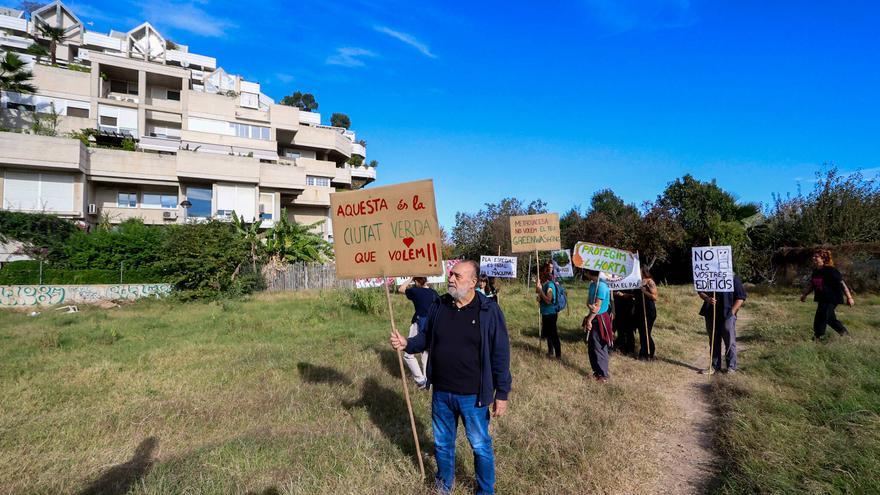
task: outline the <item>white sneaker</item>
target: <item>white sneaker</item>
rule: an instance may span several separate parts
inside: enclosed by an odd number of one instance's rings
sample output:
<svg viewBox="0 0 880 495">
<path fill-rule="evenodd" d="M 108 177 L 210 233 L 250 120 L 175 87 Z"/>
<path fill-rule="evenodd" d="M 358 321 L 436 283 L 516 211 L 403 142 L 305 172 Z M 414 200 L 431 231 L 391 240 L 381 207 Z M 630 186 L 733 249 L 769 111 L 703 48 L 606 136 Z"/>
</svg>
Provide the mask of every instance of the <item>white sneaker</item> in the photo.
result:
<svg viewBox="0 0 880 495">
<path fill-rule="evenodd" d="M 420 390 L 425 390 L 427 387 L 427 380 L 423 380 L 421 381 L 416 381 L 417 388 Z"/>
</svg>

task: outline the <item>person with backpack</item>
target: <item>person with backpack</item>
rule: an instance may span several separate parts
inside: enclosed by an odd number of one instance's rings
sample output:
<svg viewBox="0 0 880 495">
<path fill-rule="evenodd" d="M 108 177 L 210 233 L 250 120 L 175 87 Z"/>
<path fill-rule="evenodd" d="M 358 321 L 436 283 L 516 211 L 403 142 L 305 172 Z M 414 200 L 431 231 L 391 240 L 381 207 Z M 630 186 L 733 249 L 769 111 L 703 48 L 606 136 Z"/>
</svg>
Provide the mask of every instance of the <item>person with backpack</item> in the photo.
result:
<svg viewBox="0 0 880 495">
<path fill-rule="evenodd" d="M 594 378 L 601 383 L 607 382 L 610 377 L 609 364 L 609 351 L 613 343 L 613 329 L 609 309 L 611 297 L 611 292 L 607 283 L 600 278 L 600 272 L 587 269 L 586 275 L 590 282 L 588 289 L 588 307 L 589 313 L 583 320 L 582 326 L 587 333 L 588 349 L 588 355 Z"/>
<path fill-rule="evenodd" d="M 548 349 L 547 356 L 552 358 L 561 359 L 561 342 L 559 338 L 557 324 L 559 309 L 559 296 L 560 292 L 558 284 L 552 278 L 553 266 L 549 261 L 541 265 L 539 272 L 539 279 L 536 283 L 535 289 L 540 307 L 542 334 L 547 341 Z"/>
</svg>

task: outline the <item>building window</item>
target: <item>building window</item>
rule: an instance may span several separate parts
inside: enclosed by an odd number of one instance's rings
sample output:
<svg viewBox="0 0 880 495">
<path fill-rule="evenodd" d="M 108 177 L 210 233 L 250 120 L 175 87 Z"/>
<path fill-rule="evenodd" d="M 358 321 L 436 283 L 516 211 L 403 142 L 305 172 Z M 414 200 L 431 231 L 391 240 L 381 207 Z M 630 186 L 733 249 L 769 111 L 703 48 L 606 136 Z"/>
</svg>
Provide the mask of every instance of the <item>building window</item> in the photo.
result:
<svg viewBox="0 0 880 495">
<path fill-rule="evenodd" d="M 30 104 L 16 103 L 8 101 L 6 105 L 8 109 L 13 109 L 29 111 L 35 111 L 37 106 Z"/>
<path fill-rule="evenodd" d="M 147 208 L 176 209 L 177 207 L 177 194 L 150 193 L 144 192 L 143 194 L 142 207 Z"/>
<path fill-rule="evenodd" d="M 307 185 L 313 186 L 330 187 L 331 179 L 327 177 L 311 176 L 307 176 Z"/>
<path fill-rule="evenodd" d="M 74 212 L 74 180 L 73 175 L 62 174 L 19 172 L 7 171 L 3 183 L 3 208 L 11 210 L 26 211 L 61 212 Z"/>
<path fill-rule="evenodd" d="M 176 101 L 180 101 L 181 97 L 181 95 L 180 91 L 167 90 L 167 99 L 170 100 Z"/>
<path fill-rule="evenodd" d="M 269 221 L 273 220 L 274 205 L 275 193 L 260 193 L 259 200 L 259 220 Z"/>
<path fill-rule="evenodd" d="M 187 198 L 192 206 L 188 208 L 187 215 L 191 217 L 202 217 L 207 218 L 211 216 L 212 210 L 213 191 L 211 187 L 205 188 L 191 187 L 187 187 Z"/>
<path fill-rule="evenodd" d="M 253 222 L 256 216 L 255 212 L 256 200 L 256 190 L 254 186 L 241 184 L 217 184 L 216 188 L 217 196 L 216 204 L 218 217 L 231 218 L 233 211 L 246 222 Z"/>
<path fill-rule="evenodd" d="M 137 208 L 137 193 L 122 192 L 118 192 L 117 197 L 117 207 L 122 208 Z"/>
<path fill-rule="evenodd" d="M 285 157 L 288 158 L 295 160 L 301 157 L 301 153 L 297 151 L 287 150 L 286 150 L 284 154 Z"/>
<path fill-rule="evenodd" d="M 100 124 L 103 125 L 116 127 L 118 121 L 117 117 L 112 117 L 104 115 L 105 116 L 100 116 Z"/>
<path fill-rule="evenodd" d="M 125 81 L 111 80 L 110 83 L 110 91 L 114 93 L 118 93 L 134 95 L 138 95 L 137 83 Z"/>
<path fill-rule="evenodd" d="M 263 140 L 269 140 L 269 128 L 265 127 L 238 123 L 228 123 L 236 136 L 238 137 Z"/>
<path fill-rule="evenodd" d="M 89 110 L 87 109 L 68 106 L 66 112 L 67 116 L 72 117 L 89 118 Z"/>
</svg>

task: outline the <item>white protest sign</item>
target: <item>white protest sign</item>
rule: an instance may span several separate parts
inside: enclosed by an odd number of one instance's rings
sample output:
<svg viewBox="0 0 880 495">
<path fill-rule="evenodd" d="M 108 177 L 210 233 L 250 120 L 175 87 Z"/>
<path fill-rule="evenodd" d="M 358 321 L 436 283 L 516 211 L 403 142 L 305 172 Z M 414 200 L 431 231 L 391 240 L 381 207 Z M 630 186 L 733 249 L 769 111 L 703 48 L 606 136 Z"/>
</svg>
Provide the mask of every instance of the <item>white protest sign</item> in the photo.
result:
<svg viewBox="0 0 880 495">
<path fill-rule="evenodd" d="M 618 280 L 632 275 L 634 271 L 635 254 L 627 251 L 585 242 L 577 242 L 574 248 L 572 259 L 574 265 L 585 269 L 603 272 L 609 275 L 608 280 Z"/>
<path fill-rule="evenodd" d="M 571 261 L 571 251 L 566 249 L 564 250 L 553 251 L 551 254 L 551 258 L 554 270 L 554 275 L 558 278 L 569 278 L 574 276 L 573 265 Z"/>
<path fill-rule="evenodd" d="M 386 279 L 379 277 L 374 277 L 370 278 L 361 278 L 355 279 L 355 287 L 358 289 L 373 288 L 382 287 L 384 284 Z M 388 281 L 390 284 L 393 279 L 389 278 Z"/>
<path fill-rule="evenodd" d="M 700 292 L 734 292 L 732 250 L 730 246 L 712 246 L 710 247 L 692 247 L 692 260 L 694 283 L 695 289 Z"/>
<path fill-rule="evenodd" d="M 517 258 L 504 256 L 487 256 L 483 255 L 480 259 L 480 273 L 489 277 L 508 278 L 516 278 L 517 274 Z"/>
<path fill-rule="evenodd" d="M 622 278 L 610 276 L 606 275 L 605 279 L 607 284 L 611 290 L 624 290 L 639 289 L 643 284 L 641 277 L 640 261 L 637 254 L 635 254 L 634 259 L 633 270 L 631 274 Z"/>
<path fill-rule="evenodd" d="M 444 273 L 443 275 L 433 276 L 426 277 L 428 284 L 442 284 L 446 282 L 446 274 Z M 411 277 L 396 277 L 395 282 L 398 287 Z"/>
</svg>

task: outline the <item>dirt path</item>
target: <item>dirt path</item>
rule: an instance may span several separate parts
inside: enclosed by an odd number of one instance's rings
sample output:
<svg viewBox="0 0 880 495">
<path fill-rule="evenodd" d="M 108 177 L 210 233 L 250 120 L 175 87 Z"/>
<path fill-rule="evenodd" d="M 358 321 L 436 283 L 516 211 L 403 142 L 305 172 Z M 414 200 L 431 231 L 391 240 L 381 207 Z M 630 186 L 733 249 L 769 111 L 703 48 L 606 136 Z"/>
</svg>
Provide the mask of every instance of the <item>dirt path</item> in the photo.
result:
<svg viewBox="0 0 880 495">
<path fill-rule="evenodd" d="M 671 406 L 677 411 L 677 415 L 681 420 L 672 422 L 665 428 L 657 432 L 653 444 L 657 450 L 658 469 L 661 474 L 658 483 L 667 494 L 694 494 L 705 493 L 715 473 L 716 457 L 712 448 L 712 415 L 708 398 L 709 378 L 697 372 L 699 366 L 706 366 L 708 359 L 708 346 L 699 346 L 695 344 L 689 351 L 686 362 L 667 360 L 666 364 L 676 366 L 675 379 L 668 384 L 667 395 Z"/>
</svg>

